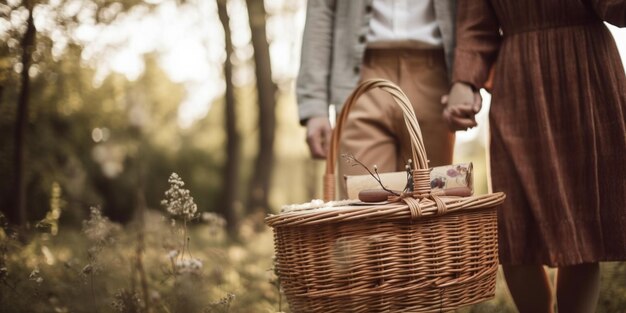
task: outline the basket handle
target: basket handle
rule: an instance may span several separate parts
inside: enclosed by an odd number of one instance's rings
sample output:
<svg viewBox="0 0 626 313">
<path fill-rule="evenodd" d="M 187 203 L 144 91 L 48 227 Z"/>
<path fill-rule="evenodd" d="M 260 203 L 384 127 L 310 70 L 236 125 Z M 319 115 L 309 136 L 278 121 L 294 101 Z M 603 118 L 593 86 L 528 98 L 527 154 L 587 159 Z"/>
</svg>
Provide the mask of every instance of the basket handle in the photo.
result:
<svg viewBox="0 0 626 313">
<path fill-rule="evenodd" d="M 324 201 L 330 201 L 335 199 L 335 170 L 340 136 L 350 110 L 360 96 L 364 93 L 375 88 L 380 88 L 390 94 L 393 98 L 395 102 L 402 110 L 405 123 L 409 133 L 412 151 L 413 162 L 414 197 L 421 198 L 430 195 L 430 183 L 428 162 L 423 142 L 423 137 L 412 106 L 403 91 L 396 84 L 384 79 L 371 79 L 362 82 L 352 93 L 347 99 L 341 112 L 337 120 L 336 126 L 332 133 L 331 141 L 326 159 L 326 170 L 324 178 Z"/>
</svg>

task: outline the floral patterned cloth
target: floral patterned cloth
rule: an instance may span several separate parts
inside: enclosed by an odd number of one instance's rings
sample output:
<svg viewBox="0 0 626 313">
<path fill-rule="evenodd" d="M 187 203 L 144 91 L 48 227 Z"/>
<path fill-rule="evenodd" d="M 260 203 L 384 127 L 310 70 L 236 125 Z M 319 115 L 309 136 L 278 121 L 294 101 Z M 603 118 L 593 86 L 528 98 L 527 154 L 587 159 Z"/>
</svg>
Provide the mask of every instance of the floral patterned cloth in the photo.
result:
<svg viewBox="0 0 626 313">
<path fill-rule="evenodd" d="M 432 192 L 437 195 L 458 196 L 469 196 L 473 194 L 472 163 L 463 163 L 461 164 L 447 165 L 432 168 L 430 175 Z M 348 196 L 349 199 L 358 199 L 358 195 L 360 191 L 370 189 L 381 189 L 380 185 L 370 174 L 365 175 L 351 175 L 345 177 L 346 181 Z M 406 172 L 394 172 L 390 173 L 380 173 L 380 180 L 387 189 L 402 191 L 405 187 L 407 182 L 407 176 Z"/>
</svg>

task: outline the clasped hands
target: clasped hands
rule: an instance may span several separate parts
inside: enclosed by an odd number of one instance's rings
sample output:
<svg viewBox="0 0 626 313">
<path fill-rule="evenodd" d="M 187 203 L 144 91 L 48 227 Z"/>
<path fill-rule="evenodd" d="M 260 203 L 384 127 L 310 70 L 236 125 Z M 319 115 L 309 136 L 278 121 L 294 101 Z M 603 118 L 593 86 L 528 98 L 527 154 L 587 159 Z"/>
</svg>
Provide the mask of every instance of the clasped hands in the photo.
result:
<svg viewBox="0 0 626 313">
<path fill-rule="evenodd" d="M 477 123 L 474 116 L 479 112 L 482 106 L 482 98 L 478 90 L 474 90 L 471 85 L 461 82 L 455 82 L 452 86 L 448 95 L 444 95 L 441 100 L 441 102 L 445 107 L 443 111 L 443 117 L 451 131 L 466 130 L 475 127 Z"/>
</svg>

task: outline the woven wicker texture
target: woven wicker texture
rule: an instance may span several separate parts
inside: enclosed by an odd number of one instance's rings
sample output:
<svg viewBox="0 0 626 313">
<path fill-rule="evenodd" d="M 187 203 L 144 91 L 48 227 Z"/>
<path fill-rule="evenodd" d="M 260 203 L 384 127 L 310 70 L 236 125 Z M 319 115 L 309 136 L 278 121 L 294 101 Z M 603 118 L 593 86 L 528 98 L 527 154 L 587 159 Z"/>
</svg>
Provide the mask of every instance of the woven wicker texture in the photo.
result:
<svg viewBox="0 0 626 313">
<path fill-rule="evenodd" d="M 410 133 L 413 152 L 413 171 L 414 189 L 412 193 L 390 198 L 387 203 L 354 205 L 290 212 L 266 217 L 266 223 L 274 229 L 276 265 L 283 288 L 292 312 L 442 312 L 489 299 L 494 296 L 497 267 L 497 227 L 495 207 L 504 201 L 504 193 L 465 197 L 440 197 L 430 194 L 429 172 L 420 129 L 409 101 L 399 88 L 386 80 L 368 80 L 359 85 L 347 101 L 333 133 L 324 184 L 326 201 L 333 198 L 336 153 L 342 126 L 350 109 L 360 95 L 373 88 L 381 88 L 391 94 L 404 113 L 405 122 Z"/>
</svg>

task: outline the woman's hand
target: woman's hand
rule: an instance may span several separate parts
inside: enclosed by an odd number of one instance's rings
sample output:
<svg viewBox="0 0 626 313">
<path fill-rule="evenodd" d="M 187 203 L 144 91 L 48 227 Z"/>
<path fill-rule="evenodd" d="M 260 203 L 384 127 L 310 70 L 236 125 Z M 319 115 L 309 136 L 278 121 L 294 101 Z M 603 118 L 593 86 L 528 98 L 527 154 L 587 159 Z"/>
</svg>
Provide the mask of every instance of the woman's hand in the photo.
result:
<svg viewBox="0 0 626 313">
<path fill-rule="evenodd" d="M 442 97 L 441 103 L 446 106 L 443 112 L 443 116 L 449 127 L 452 131 L 465 130 L 477 126 L 477 123 L 475 119 L 475 114 L 479 112 L 482 106 L 482 98 L 479 92 L 474 90 L 469 84 L 458 82 L 453 84 L 449 94 Z"/>
</svg>

